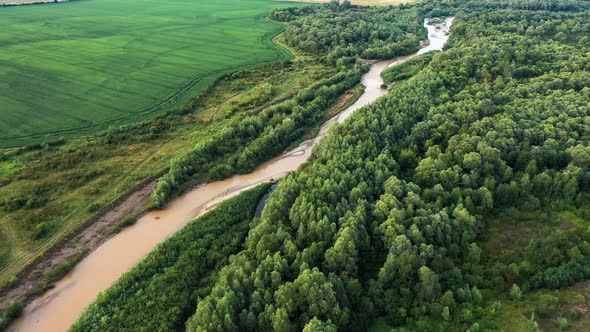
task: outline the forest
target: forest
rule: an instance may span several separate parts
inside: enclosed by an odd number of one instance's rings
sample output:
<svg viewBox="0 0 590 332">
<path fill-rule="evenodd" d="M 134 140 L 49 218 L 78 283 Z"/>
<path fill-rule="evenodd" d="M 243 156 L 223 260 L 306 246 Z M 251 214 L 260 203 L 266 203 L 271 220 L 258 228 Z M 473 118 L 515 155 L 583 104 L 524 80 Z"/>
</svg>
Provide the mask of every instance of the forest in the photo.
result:
<svg viewBox="0 0 590 332">
<path fill-rule="evenodd" d="M 198 144 L 188 153 L 173 160 L 167 173 L 160 180 L 151 197 L 155 206 L 160 207 L 181 190 L 186 182 L 205 173 L 211 179 L 220 179 L 236 173 L 247 173 L 256 166 L 283 151 L 293 142 L 297 141 L 312 127 L 318 124 L 325 110 L 345 92 L 356 86 L 367 69 L 359 60 L 367 50 L 384 53 L 370 58 L 376 59 L 411 54 L 418 49 L 420 39 L 426 37 L 422 27 L 422 21 L 416 8 L 405 9 L 396 7 L 384 8 L 353 7 L 347 1 L 341 5 L 333 3 L 327 5 L 273 10 L 270 19 L 288 23 L 288 27 L 283 36 L 288 45 L 303 53 L 318 56 L 322 62 L 337 68 L 338 72 L 298 91 L 294 98 L 267 108 L 257 114 L 245 118 L 204 142 Z M 368 33 L 373 27 L 381 27 L 374 33 Z"/>
<path fill-rule="evenodd" d="M 275 10 L 270 17 L 288 23 L 287 43 L 308 53 L 323 55 L 327 63 L 344 64 L 364 57 L 377 59 L 414 50 L 400 45 L 397 30 L 388 25 L 392 17 L 399 21 L 399 31 L 412 32 L 418 39 L 425 33 L 418 27 L 424 17 L 456 15 L 451 38 L 444 50 L 385 72 L 386 82 L 393 83 L 387 95 L 355 113 L 349 120 L 335 128 L 314 150 L 311 159 L 299 170 L 282 179 L 267 202 L 261 218 L 250 223 L 241 248 L 218 268 L 206 291 L 192 297 L 192 310 L 183 306 L 186 325 L 177 320 L 174 327 L 191 331 L 353 331 L 373 329 L 375 322 L 398 331 L 457 331 L 502 330 L 502 317 L 526 307 L 527 317 L 507 320 L 516 330 L 535 331 L 544 327 L 584 330 L 588 323 L 587 313 L 566 312 L 559 298 L 575 284 L 590 277 L 590 108 L 590 14 L 588 1 L 426 1 L 417 5 L 370 9 L 341 4 Z M 198 146 L 183 159 L 176 160 L 156 192 L 156 201 L 165 202 L 180 182 L 191 176 L 218 144 Z M 109 311 L 119 299 L 116 288 L 92 305 L 76 326 L 100 331 L 110 319 L 139 323 L 142 313 Z M 326 97 L 315 92 L 348 81 L 342 73 L 298 94 L 296 99 L 302 112 Z M 260 160 L 266 149 L 247 148 L 249 158 L 235 157 L 228 167 L 245 170 L 257 163 L 240 165 L 240 160 Z M 252 126 L 253 147 L 259 147 L 274 130 Z M 160 296 L 185 282 L 160 285 Z M 243 129 L 237 128 L 234 134 L 211 138 L 232 141 Z M 363 70 L 358 64 L 350 75 L 350 80 L 358 79 Z M 374 14 L 376 21 L 357 20 L 364 14 Z M 124 302 L 131 303 L 140 298 L 133 295 Z"/>
<path fill-rule="evenodd" d="M 23 285 L 27 279 L 41 279 L 52 268 L 37 264 L 40 270 L 29 274 L 31 262 L 43 261 L 49 251 L 59 247 L 130 196 L 163 176 L 153 196 L 153 202 L 142 202 L 124 218 L 134 220 L 143 210 L 162 206 L 172 197 L 193 185 L 250 171 L 257 165 L 275 156 L 308 136 L 338 110 L 355 101 L 361 90 L 358 83 L 367 66 L 352 57 L 335 65 L 327 61 L 324 55 L 305 52 L 301 50 L 280 48 L 282 53 L 297 52 L 298 57 L 292 61 L 286 60 L 248 70 L 238 70 L 222 75 L 185 104 L 153 119 L 122 126 L 114 126 L 99 134 L 72 139 L 66 137 L 13 149 L 1 149 L 0 154 L 0 289 L 3 299 L 0 303 L 0 311 L 10 302 L 4 295 Z M 52 283 L 36 282 L 35 289 L 46 290 Z M 364 43 L 378 37 L 362 36 Z M 415 14 L 415 30 L 421 24 Z M 266 42 L 271 43 L 272 35 L 265 35 Z M 365 21 L 373 10 L 365 10 Z M 401 35 L 396 37 L 401 43 L 407 36 Z M 280 28 L 285 28 L 291 23 L 285 22 Z"/>
<path fill-rule="evenodd" d="M 243 193 L 222 203 L 218 207 L 193 221 L 153 251 L 139 264 L 123 276 L 91 305 L 71 331 L 87 331 L 91 330 L 110 331 L 141 328 L 146 331 L 170 331 L 180 329 L 192 312 L 198 297 L 204 296 L 210 292 L 208 284 L 216 279 L 221 267 L 227 264 L 230 256 L 239 252 L 254 217 L 255 210 L 261 198 L 269 190 L 270 185 L 264 184 Z"/>
<path fill-rule="evenodd" d="M 327 39 L 321 43 L 327 45 L 324 52 L 309 52 L 283 42 L 282 52 L 296 52 L 297 59 L 267 65 L 249 70 L 240 70 L 222 75 L 187 103 L 154 119 L 119 127 L 113 126 L 101 134 L 73 139 L 64 137 L 51 141 L 0 151 L 0 295 L 0 309 L 8 313 L 3 322 L 15 319 L 10 301 L 16 299 L 15 309 L 54 286 L 55 275 L 62 275 L 74 266 L 78 252 L 89 253 L 85 243 L 75 241 L 78 235 L 131 195 L 150 186 L 161 177 L 150 201 L 140 201 L 123 217 L 111 221 L 112 225 L 97 234 L 103 239 L 133 222 L 143 211 L 164 205 L 169 199 L 196 184 L 248 172 L 258 165 L 313 134 L 320 124 L 355 101 L 362 91 L 358 83 L 368 67 L 354 56 L 342 57 L 341 61 L 333 62 L 326 57 L 332 47 Z M 404 15 L 381 18 L 392 28 L 398 26 L 419 32 L 422 23 L 415 8 L 404 11 Z M 388 36 L 361 35 L 357 42 L 364 45 L 379 44 L 378 39 L 402 42 L 411 37 L 396 27 Z M 371 15 L 383 9 L 355 8 L 356 18 L 369 22 Z M 78 248 L 71 257 L 61 257 L 67 265 L 51 257 L 55 252 L 69 247 Z M 313 8 L 320 15 L 342 12 L 346 6 Z M 303 19 L 294 16 L 281 20 L 286 29 Z M 418 40 L 413 38 L 414 48 L 418 46 Z"/>
</svg>

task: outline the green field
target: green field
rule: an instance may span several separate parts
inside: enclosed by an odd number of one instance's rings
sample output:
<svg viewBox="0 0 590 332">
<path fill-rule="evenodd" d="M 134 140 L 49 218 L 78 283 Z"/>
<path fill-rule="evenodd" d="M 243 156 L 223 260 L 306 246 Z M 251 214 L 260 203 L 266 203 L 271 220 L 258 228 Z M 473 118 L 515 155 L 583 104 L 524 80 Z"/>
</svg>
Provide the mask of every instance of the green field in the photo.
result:
<svg viewBox="0 0 590 332">
<path fill-rule="evenodd" d="M 186 100 L 222 73 L 288 58 L 291 54 L 273 45 L 272 38 L 283 26 L 263 19 L 274 7 L 294 5 L 270 0 L 200 0 L 196 1 L 176 0 L 88 0 L 67 3 L 0 8 L 0 147 L 10 147 L 58 138 L 99 132 L 111 126 L 135 122 L 154 116 Z"/>
</svg>

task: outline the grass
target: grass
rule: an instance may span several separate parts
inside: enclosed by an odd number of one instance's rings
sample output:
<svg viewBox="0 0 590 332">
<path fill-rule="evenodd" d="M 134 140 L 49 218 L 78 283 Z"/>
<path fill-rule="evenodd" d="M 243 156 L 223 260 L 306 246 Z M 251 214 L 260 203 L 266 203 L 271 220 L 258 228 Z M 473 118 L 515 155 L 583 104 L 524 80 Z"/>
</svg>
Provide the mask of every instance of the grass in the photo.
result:
<svg viewBox="0 0 590 332">
<path fill-rule="evenodd" d="M 61 145 L 54 145 L 36 149 L 13 149 L 5 151 L 8 158 L 3 163 L 13 165 L 0 175 L 0 183 L 8 183 L 0 188 L 0 285 L 4 284 L 34 259 L 89 220 L 101 209 L 131 190 L 139 183 L 164 171 L 172 158 L 187 152 L 190 148 L 243 117 L 259 112 L 262 108 L 293 96 L 293 89 L 308 86 L 319 79 L 333 74 L 336 70 L 306 59 L 289 66 L 278 64 L 270 65 L 229 77 L 218 82 L 202 97 L 189 114 L 161 117 L 129 129 L 127 140 L 118 144 L 104 144 L 105 136 L 90 136 L 71 140 Z M 2 201 L 29 197 L 33 188 L 50 188 L 39 195 L 47 198 L 46 202 L 37 208 L 8 211 L 2 209 Z M 46 223 L 51 227 L 44 237 L 34 238 L 37 223 Z M 166 129 L 156 135 L 144 134 L 158 123 L 163 123 Z M 270 84 L 271 96 L 258 97 L 265 93 Z"/>
<path fill-rule="evenodd" d="M 383 317 L 378 317 L 380 318 L 375 319 L 368 329 L 368 332 L 388 332 L 393 329 Z"/>
<path fill-rule="evenodd" d="M 129 215 L 125 217 L 119 222 L 114 226 L 112 228 L 109 232 L 113 234 L 119 233 L 119 232 L 125 228 L 135 224 L 137 220 L 138 217 L 134 215 Z"/>
<path fill-rule="evenodd" d="M 85 248 L 80 251 L 70 258 L 61 263 L 46 276 L 46 283 L 52 283 L 60 279 L 73 269 L 78 262 L 88 254 L 88 250 L 89 249 Z"/>
<path fill-rule="evenodd" d="M 482 310 L 478 314 L 477 320 L 481 331 L 558 331 L 562 330 L 583 332 L 590 330 L 590 317 L 588 313 L 588 305 L 590 301 L 590 284 L 582 281 L 574 286 L 558 290 L 539 290 L 525 294 L 522 299 L 518 300 L 509 299 L 503 294 L 488 295 L 489 299 Z M 565 319 L 567 323 L 567 328 L 560 326 Z"/>
<path fill-rule="evenodd" d="M 8 257 L 11 247 L 9 242 L 7 238 L 1 232 L 0 234 L 0 259 L 4 257 Z M 1 265 L 1 261 L 0 263 Z"/>
<path fill-rule="evenodd" d="M 0 139 L 0 147 L 10 147 L 50 140 L 62 136 L 69 137 L 100 132 L 111 126 L 132 123 L 159 115 L 187 100 L 223 73 L 292 58 L 289 53 L 271 42 L 274 37 L 284 26 L 263 18 L 272 8 L 290 6 L 294 4 L 267 0 L 173 0 L 169 1 L 159 0 L 86 0 L 53 5 L 39 5 L 0 8 Z"/>
<path fill-rule="evenodd" d="M 522 253 L 531 240 L 545 238 L 551 235 L 558 229 L 563 230 L 566 234 L 573 235 L 577 235 L 583 239 L 588 239 L 590 236 L 588 229 L 590 222 L 580 216 L 580 212 L 588 207 L 586 207 L 575 210 L 567 210 L 549 214 L 538 212 L 509 211 L 505 214 L 493 219 L 489 220 L 486 232 L 483 235 L 483 240 L 481 245 L 482 251 L 482 259 L 485 265 L 490 266 L 497 264 L 501 264 L 508 265 L 513 262 L 518 263 L 522 258 Z"/>
</svg>

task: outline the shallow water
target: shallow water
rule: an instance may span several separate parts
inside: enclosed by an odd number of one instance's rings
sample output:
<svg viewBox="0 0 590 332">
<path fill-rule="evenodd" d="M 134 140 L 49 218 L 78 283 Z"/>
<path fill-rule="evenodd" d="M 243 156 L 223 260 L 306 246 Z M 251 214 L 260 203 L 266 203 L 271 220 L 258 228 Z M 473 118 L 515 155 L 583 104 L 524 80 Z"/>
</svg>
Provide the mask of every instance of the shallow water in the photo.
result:
<svg viewBox="0 0 590 332">
<path fill-rule="evenodd" d="M 129 270 L 156 246 L 197 216 L 204 213 L 222 201 L 258 184 L 280 178 L 289 172 L 295 170 L 309 158 L 312 148 L 324 136 L 335 123 L 341 123 L 356 110 L 372 102 L 388 91 L 380 87 L 383 83 L 380 74 L 386 68 L 432 50 L 441 50 L 448 36 L 425 23 L 431 43 L 415 54 L 374 63 L 369 72 L 363 76 L 362 81 L 366 88 L 360 98 L 351 106 L 322 125 L 319 134 L 313 139 L 302 142 L 298 147 L 275 158 L 259 166 L 250 174 L 234 176 L 228 179 L 202 185 L 173 200 L 164 210 L 151 212 L 142 217 L 136 224 L 129 227 L 107 241 L 81 261 L 71 272 L 56 284 L 55 288 L 34 301 L 25 308 L 23 316 L 12 325 L 9 331 L 38 331 L 49 332 L 65 331 L 75 322 L 86 306 L 92 302 L 100 292 L 107 288 L 125 272 Z M 450 27 L 453 18 L 448 18 L 446 24 Z"/>
</svg>

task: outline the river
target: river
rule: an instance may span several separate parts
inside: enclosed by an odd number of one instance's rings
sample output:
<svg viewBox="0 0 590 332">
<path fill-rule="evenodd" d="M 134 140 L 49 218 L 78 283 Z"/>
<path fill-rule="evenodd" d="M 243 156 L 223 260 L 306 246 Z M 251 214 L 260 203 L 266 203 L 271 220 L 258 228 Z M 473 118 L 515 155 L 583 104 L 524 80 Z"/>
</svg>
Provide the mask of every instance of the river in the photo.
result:
<svg viewBox="0 0 590 332">
<path fill-rule="evenodd" d="M 8 331 L 30 331 L 57 332 L 66 331 L 82 312 L 86 306 L 92 302 L 100 292 L 107 288 L 125 272 L 129 270 L 158 244 L 196 217 L 215 207 L 218 203 L 258 184 L 280 178 L 289 172 L 294 171 L 309 158 L 312 149 L 335 123 L 341 123 L 356 110 L 372 102 L 387 92 L 382 86 L 381 72 L 389 66 L 398 64 L 408 59 L 433 50 L 441 50 L 449 35 L 445 33 L 451 25 L 454 18 L 447 18 L 446 22 L 438 28 L 426 24 L 430 43 L 415 54 L 374 63 L 361 80 L 366 90 L 354 104 L 322 125 L 319 133 L 315 138 L 302 142 L 298 147 L 275 158 L 257 167 L 254 172 L 244 175 L 237 175 L 227 179 L 202 185 L 173 200 L 164 210 L 150 212 L 144 216 L 135 224 L 125 229 L 107 241 L 81 261 L 72 271 L 57 283 L 54 288 L 27 305 L 22 316 L 10 327 Z"/>
</svg>

